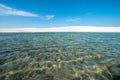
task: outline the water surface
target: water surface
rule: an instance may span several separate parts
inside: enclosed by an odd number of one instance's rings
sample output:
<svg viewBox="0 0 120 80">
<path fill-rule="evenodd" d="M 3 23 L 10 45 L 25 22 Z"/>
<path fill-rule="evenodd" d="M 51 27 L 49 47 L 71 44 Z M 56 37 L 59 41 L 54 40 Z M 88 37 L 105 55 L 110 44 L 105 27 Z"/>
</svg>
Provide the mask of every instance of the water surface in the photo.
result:
<svg viewBox="0 0 120 80">
<path fill-rule="evenodd" d="M 120 80 L 120 33 L 60 33 L 56 32 L 58 33 L 0 33 L 0 80 Z"/>
</svg>

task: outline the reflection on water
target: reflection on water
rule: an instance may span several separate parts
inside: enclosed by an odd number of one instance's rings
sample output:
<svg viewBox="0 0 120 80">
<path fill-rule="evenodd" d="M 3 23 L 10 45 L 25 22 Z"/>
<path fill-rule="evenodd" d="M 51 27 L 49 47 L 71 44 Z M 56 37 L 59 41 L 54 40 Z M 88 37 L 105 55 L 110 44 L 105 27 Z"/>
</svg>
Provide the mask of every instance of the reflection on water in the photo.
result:
<svg viewBox="0 0 120 80">
<path fill-rule="evenodd" d="M 120 80 L 120 33 L 0 33 L 0 80 Z"/>
</svg>

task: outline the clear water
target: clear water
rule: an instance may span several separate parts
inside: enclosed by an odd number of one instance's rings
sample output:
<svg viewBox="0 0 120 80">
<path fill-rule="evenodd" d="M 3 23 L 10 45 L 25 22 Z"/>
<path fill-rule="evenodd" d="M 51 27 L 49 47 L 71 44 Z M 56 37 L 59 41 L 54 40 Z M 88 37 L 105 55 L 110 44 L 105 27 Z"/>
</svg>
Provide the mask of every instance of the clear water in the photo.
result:
<svg viewBox="0 0 120 80">
<path fill-rule="evenodd" d="M 120 80 L 120 33 L 0 33 L 0 80 Z"/>
</svg>

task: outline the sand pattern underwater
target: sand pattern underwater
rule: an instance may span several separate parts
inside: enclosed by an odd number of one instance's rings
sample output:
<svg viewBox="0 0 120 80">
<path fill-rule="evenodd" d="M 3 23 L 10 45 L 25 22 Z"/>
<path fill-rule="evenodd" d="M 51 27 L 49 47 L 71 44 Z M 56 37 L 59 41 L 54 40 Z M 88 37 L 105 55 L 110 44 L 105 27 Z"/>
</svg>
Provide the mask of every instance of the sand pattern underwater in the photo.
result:
<svg viewBox="0 0 120 80">
<path fill-rule="evenodd" d="M 120 80 L 120 33 L 76 33 L 68 32 L 69 33 L 62 32 L 64 33 L 55 32 L 51 33 L 50 32 L 46 33 L 0 33 L 0 80 Z"/>
</svg>

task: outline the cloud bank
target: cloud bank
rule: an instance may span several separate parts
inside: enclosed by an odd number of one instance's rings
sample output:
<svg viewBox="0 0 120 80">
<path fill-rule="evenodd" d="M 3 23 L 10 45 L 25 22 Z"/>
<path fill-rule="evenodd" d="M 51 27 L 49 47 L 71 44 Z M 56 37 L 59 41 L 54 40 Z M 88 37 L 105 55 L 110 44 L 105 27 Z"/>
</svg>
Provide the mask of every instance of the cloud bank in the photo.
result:
<svg viewBox="0 0 120 80">
<path fill-rule="evenodd" d="M 2 28 L 1 27 L 0 32 L 120 32 L 120 27 L 100 27 L 86 26 L 68 26 L 64 27 L 60 27 L 48 28 Z"/>
</svg>

